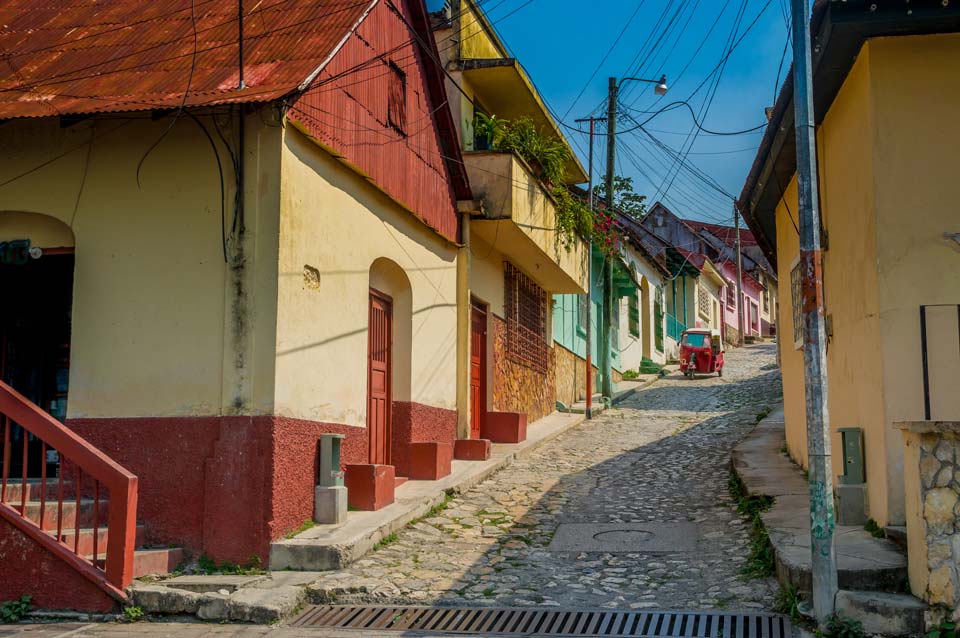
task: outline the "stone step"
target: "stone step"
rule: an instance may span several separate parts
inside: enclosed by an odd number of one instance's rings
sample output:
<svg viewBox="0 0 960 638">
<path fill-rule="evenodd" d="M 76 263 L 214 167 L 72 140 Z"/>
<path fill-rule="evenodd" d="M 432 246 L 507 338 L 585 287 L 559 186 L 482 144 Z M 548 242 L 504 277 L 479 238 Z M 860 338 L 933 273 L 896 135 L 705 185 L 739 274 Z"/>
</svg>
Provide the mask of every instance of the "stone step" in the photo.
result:
<svg viewBox="0 0 960 638">
<path fill-rule="evenodd" d="M 840 590 L 836 598 L 836 608 L 837 612 L 862 623 L 862 628 L 867 635 L 881 635 L 887 637 L 908 637 L 923 636 L 925 632 L 925 621 L 924 616 L 927 606 L 920 600 L 908 594 L 897 594 L 881 592 Z"/>
</svg>

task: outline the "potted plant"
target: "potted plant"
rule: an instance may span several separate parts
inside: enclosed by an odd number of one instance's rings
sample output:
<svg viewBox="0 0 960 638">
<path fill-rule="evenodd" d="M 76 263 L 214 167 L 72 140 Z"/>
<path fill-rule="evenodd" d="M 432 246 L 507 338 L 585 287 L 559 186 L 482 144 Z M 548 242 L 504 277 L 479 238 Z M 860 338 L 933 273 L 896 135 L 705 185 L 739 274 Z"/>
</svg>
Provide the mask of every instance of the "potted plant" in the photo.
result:
<svg viewBox="0 0 960 638">
<path fill-rule="evenodd" d="M 507 123 L 505 120 L 499 119 L 496 115 L 488 116 L 481 112 L 476 112 L 474 120 L 474 150 L 489 150 L 497 148 L 502 140 Z"/>
</svg>

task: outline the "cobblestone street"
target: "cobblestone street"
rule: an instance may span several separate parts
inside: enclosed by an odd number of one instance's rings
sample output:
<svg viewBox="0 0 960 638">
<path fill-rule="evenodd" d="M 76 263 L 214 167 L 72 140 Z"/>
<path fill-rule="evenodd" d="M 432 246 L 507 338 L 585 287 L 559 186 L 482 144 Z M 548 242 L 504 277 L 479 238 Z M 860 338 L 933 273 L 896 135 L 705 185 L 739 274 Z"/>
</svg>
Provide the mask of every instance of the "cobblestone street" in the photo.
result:
<svg viewBox="0 0 960 638">
<path fill-rule="evenodd" d="M 729 460 L 731 447 L 754 426 L 757 413 L 779 400 L 781 392 L 773 344 L 728 351 L 724 377 L 709 376 L 690 381 L 675 373 L 593 420 L 565 434 L 448 503 L 446 509 L 406 529 L 348 569 L 330 574 L 313 586 L 316 593 L 338 602 L 365 600 L 369 602 L 561 606 L 571 608 L 770 609 L 775 591 L 773 579 L 749 580 L 740 573 L 749 551 L 749 525 L 735 510 L 728 494 Z M 554 551 L 548 547 L 561 523 L 626 524 L 686 523 L 668 545 L 681 551 L 609 552 Z"/>
</svg>

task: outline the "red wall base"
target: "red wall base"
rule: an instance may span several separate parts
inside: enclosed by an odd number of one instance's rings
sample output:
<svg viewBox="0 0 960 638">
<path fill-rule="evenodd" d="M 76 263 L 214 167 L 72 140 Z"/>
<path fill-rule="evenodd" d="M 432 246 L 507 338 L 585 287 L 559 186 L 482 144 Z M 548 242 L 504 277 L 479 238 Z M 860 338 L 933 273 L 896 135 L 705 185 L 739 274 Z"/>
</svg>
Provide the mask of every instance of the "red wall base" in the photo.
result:
<svg viewBox="0 0 960 638">
<path fill-rule="evenodd" d="M 342 465 L 368 463 L 368 440 L 366 428 L 271 416 L 252 417 L 203 417 L 76 419 L 67 421 L 69 427 L 139 477 L 138 520 L 146 526 L 146 543 L 182 545 L 195 558 L 203 553 L 219 561 L 247 562 L 254 554 L 266 563 L 271 542 L 312 519 L 320 434 L 343 433 Z M 456 435 L 456 412 L 409 402 L 394 403 L 394 441 L 392 451 L 399 476 L 410 470 L 410 443 L 436 441 L 453 443 Z"/>
<path fill-rule="evenodd" d="M 0 602 L 19 598 L 24 595 L 32 596 L 31 605 L 36 608 L 59 610 L 76 610 L 108 612 L 118 607 L 117 601 L 60 559 L 48 552 L 18 529 L 5 520 L 0 519 Z"/>
</svg>

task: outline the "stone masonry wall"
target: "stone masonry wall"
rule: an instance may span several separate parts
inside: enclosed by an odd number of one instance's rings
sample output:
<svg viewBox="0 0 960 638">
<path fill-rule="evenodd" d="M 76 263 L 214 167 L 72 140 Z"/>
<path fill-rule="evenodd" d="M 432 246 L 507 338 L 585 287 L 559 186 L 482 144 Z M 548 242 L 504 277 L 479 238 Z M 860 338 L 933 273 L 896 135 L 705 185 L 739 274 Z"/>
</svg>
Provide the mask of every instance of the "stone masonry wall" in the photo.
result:
<svg viewBox="0 0 960 638">
<path fill-rule="evenodd" d="M 586 396 L 586 361 L 562 346 L 554 345 L 556 368 L 555 380 L 556 384 L 556 399 L 568 406 L 576 402 L 584 400 Z M 592 366 L 595 376 L 598 370 L 597 366 Z M 595 386 L 592 391 L 598 392 Z"/>
<path fill-rule="evenodd" d="M 919 461 L 922 515 L 924 524 L 929 574 L 927 601 L 932 604 L 943 604 L 953 609 L 956 617 L 960 598 L 960 470 L 959 462 L 960 436 L 956 433 L 926 433 L 919 436 Z"/>
<path fill-rule="evenodd" d="M 506 341 L 506 321 L 493 314 L 492 319 L 494 339 L 493 411 L 525 413 L 529 424 L 555 411 L 556 397 L 555 373 L 556 369 L 556 352 L 559 348 L 549 348 L 548 366 L 546 371 L 537 370 L 530 366 L 515 360 L 508 355 Z"/>
</svg>

